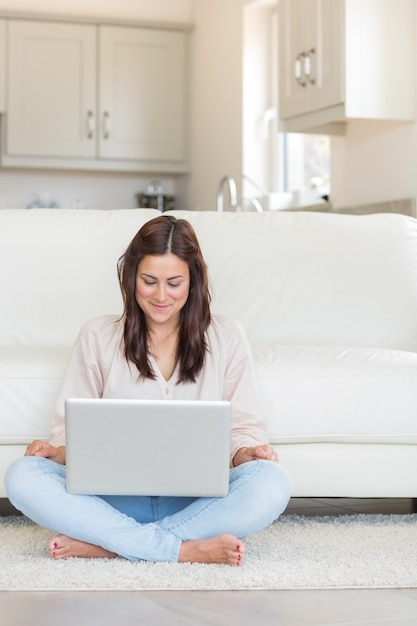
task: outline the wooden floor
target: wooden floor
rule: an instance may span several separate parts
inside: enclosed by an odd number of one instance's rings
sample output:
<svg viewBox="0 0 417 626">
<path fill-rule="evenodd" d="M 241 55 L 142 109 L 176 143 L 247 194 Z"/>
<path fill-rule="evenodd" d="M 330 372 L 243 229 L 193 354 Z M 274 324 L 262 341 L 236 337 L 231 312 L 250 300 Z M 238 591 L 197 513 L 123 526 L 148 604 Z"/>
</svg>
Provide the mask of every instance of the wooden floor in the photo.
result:
<svg viewBox="0 0 417 626">
<path fill-rule="evenodd" d="M 0 592 L 0 623 L 5 626 L 135 626 L 224 626 L 316 626 L 417 626 L 417 589 L 396 589 L 392 590 L 316 590 L 312 591 L 160 592 Z M 328 499 L 292 499 L 286 513 L 298 513 L 306 515 L 369 513 L 410 513 L 414 510 L 412 501 L 391 499 L 377 500 Z M 0 515 L 8 515 L 14 512 L 8 501 L 0 501 Z"/>
</svg>

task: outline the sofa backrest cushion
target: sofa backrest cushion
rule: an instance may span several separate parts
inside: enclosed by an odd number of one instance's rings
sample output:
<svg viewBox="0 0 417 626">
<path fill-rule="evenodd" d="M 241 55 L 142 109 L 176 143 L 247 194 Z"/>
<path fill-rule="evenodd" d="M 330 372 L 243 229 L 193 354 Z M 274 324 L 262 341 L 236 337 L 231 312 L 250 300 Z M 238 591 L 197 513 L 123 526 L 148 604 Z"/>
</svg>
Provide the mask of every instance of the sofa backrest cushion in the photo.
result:
<svg viewBox="0 0 417 626">
<path fill-rule="evenodd" d="M 0 295 L 2 302 L 0 312 L 0 344 L 53 345 L 71 345 L 82 325 L 90 319 L 106 312 L 122 313 L 122 303 L 118 282 L 116 265 L 133 236 L 144 222 L 160 213 L 152 210 L 113 211 L 37 209 L 29 210 L 0 210 Z"/>
<path fill-rule="evenodd" d="M 195 225 L 210 271 L 214 286 L 214 309 L 241 320 L 253 345 L 335 345 L 379 347 L 417 351 L 417 220 L 403 215 L 383 214 L 357 216 L 307 212 L 226 213 L 222 214 L 190 212 L 187 218 Z"/>
<path fill-rule="evenodd" d="M 400 215 L 382 214 L 359 216 L 300 212 L 231 213 L 174 211 L 174 216 L 187 218 L 195 226 L 208 266 L 213 288 L 213 310 L 238 318 L 242 322 L 253 345 L 337 345 L 379 347 L 417 351 L 417 220 Z M 140 209 L 107 211 L 90 211 L 34 209 L 0 211 L 0 345 L 71 345 L 82 324 L 96 315 L 122 312 L 116 268 L 117 260 L 142 224 L 159 213 L 153 210 Z"/>
</svg>

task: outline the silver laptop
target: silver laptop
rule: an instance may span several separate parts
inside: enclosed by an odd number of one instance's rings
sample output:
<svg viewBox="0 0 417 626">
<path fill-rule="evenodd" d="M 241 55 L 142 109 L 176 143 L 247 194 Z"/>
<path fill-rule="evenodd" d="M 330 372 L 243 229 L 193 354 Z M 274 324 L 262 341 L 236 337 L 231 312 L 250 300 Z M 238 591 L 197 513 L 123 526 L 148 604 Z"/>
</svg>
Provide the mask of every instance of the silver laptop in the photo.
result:
<svg viewBox="0 0 417 626">
<path fill-rule="evenodd" d="M 70 493 L 105 495 L 199 496 L 223 496 L 228 493 L 229 483 L 231 404 L 225 401 L 190 401 L 94 399 L 76 399 L 66 399 L 66 446 L 67 488 Z"/>
</svg>

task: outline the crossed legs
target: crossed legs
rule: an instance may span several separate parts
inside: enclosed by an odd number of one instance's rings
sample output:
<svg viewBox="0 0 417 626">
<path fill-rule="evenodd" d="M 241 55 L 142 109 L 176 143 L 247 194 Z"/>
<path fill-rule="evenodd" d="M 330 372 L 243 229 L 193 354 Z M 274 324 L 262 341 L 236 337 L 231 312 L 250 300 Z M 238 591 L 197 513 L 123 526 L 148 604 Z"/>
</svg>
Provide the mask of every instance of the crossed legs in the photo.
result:
<svg viewBox="0 0 417 626">
<path fill-rule="evenodd" d="M 245 548 L 242 538 L 268 525 L 282 513 L 290 497 L 291 483 L 285 470 L 278 464 L 268 461 L 255 461 L 243 464 L 231 470 L 229 495 L 223 498 L 167 498 L 78 496 L 66 492 L 65 467 L 47 459 L 35 457 L 23 457 L 11 465 L 6 475 L 6 489 L 12 504 L 35 522 L 60 533 L 50 542 L 49 549 L 53 558 L 60 559 L 72 556 L 88 558 L 109 558 L 117 555 L 132 560 L 241 564 Z"/>
</svg>

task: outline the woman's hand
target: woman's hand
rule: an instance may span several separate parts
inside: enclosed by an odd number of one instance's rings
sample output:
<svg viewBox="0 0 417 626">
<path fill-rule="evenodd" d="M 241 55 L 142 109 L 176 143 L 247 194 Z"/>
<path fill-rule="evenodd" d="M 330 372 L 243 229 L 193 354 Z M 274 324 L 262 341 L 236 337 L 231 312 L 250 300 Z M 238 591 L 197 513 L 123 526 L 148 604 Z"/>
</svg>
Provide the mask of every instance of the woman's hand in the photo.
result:
<svg viewBox="0 0 417 626">
<path fill-rule="evenodd" d="M 50 459 L 56 462 L 64 465 L 66 459 L 65 450 L 65 446 L 55 447 L 43 441 L 39 440 L 34 440 L 31 444 L 27 446 L 25 456 L 36 456 Z"/>
<path fill-rule="evenodd" d="M 273 447 L 268 444 L 257 446 L 244 448 L 240 448 L 236 453 L 233 458 L 233 466 L 235 467 L 243 463 L 248 462 L 255 460 L 268 460 L 278 462 L 278 457 L 276 452 Z"/>
</svg>

